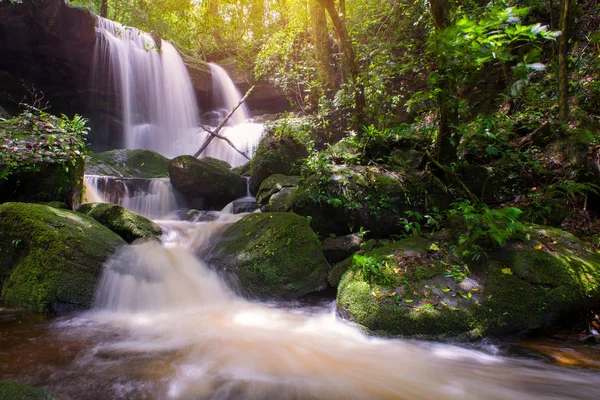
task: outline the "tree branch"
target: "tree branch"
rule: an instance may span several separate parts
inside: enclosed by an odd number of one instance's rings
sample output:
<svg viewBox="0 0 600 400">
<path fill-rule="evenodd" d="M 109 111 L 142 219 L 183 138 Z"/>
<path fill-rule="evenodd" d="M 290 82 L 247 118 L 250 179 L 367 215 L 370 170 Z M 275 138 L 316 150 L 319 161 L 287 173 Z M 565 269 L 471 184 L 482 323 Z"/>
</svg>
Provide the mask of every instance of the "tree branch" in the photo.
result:
<svg viewBox="0 0 600 400">
<path fill-rule="evenodd" d="M 446 174 L 449 178 L 453 180 L 462 188 L 473 204 L 478 204 L 480 199 L 477 199 L 460 178 L 457 174 L 442 165 L 426 150 L 426 154 L 430 160 L 442 173 Z"/>
<path fill-rule="evenodd" d="M 248 160 L 250 160 L 250 157 L 245 153 L 240 150 L 227 138 L 213 131 L 208 127 L 207 126 L 199 125 L 201 129 L 202 129 L 214 137 L 216 137 L 225 141 L 235 150 L 244 157 Z"/>
<path fill-rule="evenodd" d="M 221 122 L 215 129 L 214 131 L 201 127 L 211 135 L 211 136 L 207 138 L 203 145 L 200 148 L 194 155 L 197 159 L 215 137 L 225 140 L 237 151 L 241 154 L 248 158 L 246 155 L 233 146 L 232 142 L 220 135 L 218 135 L 219 132 L 235 112 L 247 99 L 253 90 L 255 86 L 252 86 L 246 93 L 242 99 L 238 103 Z"/>
</svg>

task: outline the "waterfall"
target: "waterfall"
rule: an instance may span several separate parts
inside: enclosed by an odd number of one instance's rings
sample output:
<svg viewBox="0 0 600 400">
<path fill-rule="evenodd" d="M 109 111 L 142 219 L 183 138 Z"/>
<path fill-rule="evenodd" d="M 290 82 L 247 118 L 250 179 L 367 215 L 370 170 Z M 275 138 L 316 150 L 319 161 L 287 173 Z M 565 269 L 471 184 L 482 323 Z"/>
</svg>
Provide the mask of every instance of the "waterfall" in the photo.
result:
<svg viewBox="0 0 600 400">
<path fill-rule="evenodd" d="M 119 204 L 132 211 L 151 219 L 161 219 L 166 217 L 178 209 L 180 203 L 168 178 L 143 179 L 141 178 L 121 178 L 108 176 L 92 175 L 84 175 L 84 182 L 86 190 L 84 197 L 84 202 L 103 202 Z"/>
<path fill-rule="evenodd" d="M 213 81 L 213 106 L 221 118 L 224 118 L 233 108 L 237 106 L 242 96 L 225 69 L 214 63 L 209 63 Z M 244 102 L 235 112 L 228 121 L 228 125 L 232 126 L 244 123 L 251 117 L 247 106 Z"/>
<path fill-rule="evenodd" d="M 98 92 L 109 90 L 114 92 L 121 109 L 125 148 L 131 149 L 151 149 L 169 157 L 190 153 L 202 140 L 198 130 L 198 109 L 194 92 L 186 67 L 173 45 L 166 41 L 156 42 L 151 35 L 98 16 L 97 20 L 94 81 Z"/>
<path fill-rule="evenodd" d="M 163 40 L 157 43 L 152 35 L 97 16 L 94 82 L 96 93 L 113 92 L 121 113 L 124 146 L 128 149 L 148 149 L 156 151 L 170 158 L 184 154 L 193 154 L 209 136 L 199 128 L 199 111 L 190 77 L 183 61 L 173 45 Z M 251 157 L 263 131 L 263 125 L 248 122 L 250 117 L 248 108 L 244 103 L 231 117 L 227 127 L 220 132 L 234 143 L 237 148 Z M 217 125 L 239 102 L 242 96 L 225 70 L 216 64 L 209 64 L 212 73 L 214 104 Z M 202 155 L 222 159 L 236 167 L 248 161 L 222 140 L 213 140 Z"/>
</svg>

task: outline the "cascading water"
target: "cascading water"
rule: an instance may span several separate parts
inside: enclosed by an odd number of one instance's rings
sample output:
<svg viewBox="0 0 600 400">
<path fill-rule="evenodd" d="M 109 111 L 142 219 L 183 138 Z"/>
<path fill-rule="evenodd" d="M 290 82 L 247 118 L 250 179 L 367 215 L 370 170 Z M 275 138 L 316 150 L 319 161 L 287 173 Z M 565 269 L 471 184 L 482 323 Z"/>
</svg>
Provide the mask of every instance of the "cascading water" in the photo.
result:
<svg viewBox="0 0 600 400">
<path fill-rule="evenodd" d="M 169 157 L 194 153 L 210 135 L 199 129 L 199 112 L 191 81 L 185 65 L 173 45 L 163 40 L 157 44 L 151 35 L 98 16 L 94 79 L 98 93 L 106 92 L 106 87 L 114 92 L 121 109 L 124 144 L 127 149 L 150 149 Z M 220 132 L 234 143 L 236 147 L 251 157 L 263 131 L 263 125 L 248 122 L 250 115 L 246 105 L 242 104 L 229 121 L 228 126 Z M 214 102 L 216 106 L 217 123 L 239 103 L 241 96 L 225 69 L 210 63 L 212 73 Z M 223 141 L 217 139 L 212 142 L 202 155 L 215 157 L 226 161 L 235 167 L 248 161 Z"/>
<path fill-rule="evenodd" d="M 168 178 L 143 179 L 139 178 L 118 178 L 109 176 L 91 175 L 84 175 L 84 182 L 86 189 L 84 197 L 84 202 L 104 202 L 108 203 L 119 204 L 132 211 L 151 219 L 162 219 L 168 216 L 178 209 L 180 202 Z"/>
<path fill-rule="evenodd" d="M 226 125 L 220 133 L 232 141 L 237 148 L 251 158 L 263 132 L 263 125 L 249 122 L 250 114 L 247 106 L 244 102 L 233 114 Z M 238 105 L 242 98 L 241 94 L 229 76 L 225 69 L 213 63 L 209 64 L 211 70 L 213 83 L 213 101 L 217 118 L 213 118 L 213 123 L 216 125 L 232 110 Z M 233 166 L 239 166 L 249 161 L 238 153 L 222 140 L 213 140 L 202 155 L 209 156 L 227 161 Z"/>
<path fill-rule="evenodd" d="M 99 90 L 114 90 L 122 110 L 123 132 L 127 149 L 151 149 L 169 157 L 187 154 L 203 140 L 198 130 L 198 109 L 194 93 L 187 69 L 177 51 L 169 42 L 163 41 L 157 44 L 151 35 L 97 16 L 97 34 L 95 60 L 95 83 L 100 86 Z"/>
</svg>

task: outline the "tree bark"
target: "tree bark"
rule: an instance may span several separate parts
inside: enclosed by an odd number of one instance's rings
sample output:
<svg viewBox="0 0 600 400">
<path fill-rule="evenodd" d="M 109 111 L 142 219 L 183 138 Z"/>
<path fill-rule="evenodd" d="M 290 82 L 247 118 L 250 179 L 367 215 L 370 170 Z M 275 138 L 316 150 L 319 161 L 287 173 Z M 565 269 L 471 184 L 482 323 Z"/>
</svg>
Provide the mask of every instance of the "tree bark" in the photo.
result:
<svg viewBox="0 0 600 400">
<path fill-rule="evenodd" d="M 326 94 L 330 94 L 336 87 L 336 73 L 333 64 L 333 59 L 330 46 L 330 39 L 327 27 L 325 9 L 319 4 L 318 0 L 311 0 L 310 6 L 312 27 L 313 39 L 316 60 L 320 79 L 325 89 Z"/>
<path fill-rule="evenodd" d="M 569 117 L 568 88 L 568 45 L 569 37 L 568 33 L 570 9 L 570 0 L 560 0 L 559 23 L 559 28 L 561 32 L 559 39 L 559 50 L 558 54 L 559 74 L 559 117 L 562 122 L 567 122 Z"/>
<path fill-rule="evenodd" d="M 345 60 L 351 75 L 354 89 L 355 105 L 355 122 L 357 129 L 362 123 L 362 114 L 365 106 L 364 89 L 363 85 L 358 80 L 359 72 L 358 65 L 356 61 L 356 55 L 344 21 L 340 16 L 336 8 L 334 0 L 318 0 L 321 5 L 325 8 L 333 24 L 340 43 Z"/>
<path fill-rule="evenodd" d="M 104 18 L 108 18 L 108 0 L 101 0 L 100 11 L 100 16 Z"/>
<path fill-rule="evenodd" d="M 438 49 L 436 53 L 437 61 L 437 68 L 439 76 L 437 84 L 438 94 L 437 98 L 438 106 L 438 132 L 435 145 L 434 156 L 439 163 L 443 165 L 449 165 L 457 160 L 457 144 L 452 141 L 452 134 L 458 119 L 458 112 L 457 89 L 455 80 L 447 69 L 449 63 L 444 54 Z M 430 11 L 432 15 L 436 33 L 436 46 L 438 46 L 440 33 L 450 25 L 447 0 L 430 0 Z"/>
</svg>

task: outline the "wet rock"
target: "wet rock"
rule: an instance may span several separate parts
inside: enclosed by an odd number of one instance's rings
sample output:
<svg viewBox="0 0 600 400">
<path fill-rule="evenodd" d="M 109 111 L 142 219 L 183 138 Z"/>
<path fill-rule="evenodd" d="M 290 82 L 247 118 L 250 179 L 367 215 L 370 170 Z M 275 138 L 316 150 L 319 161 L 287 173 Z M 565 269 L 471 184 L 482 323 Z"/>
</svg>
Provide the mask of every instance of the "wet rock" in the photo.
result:
<svg viewBox="0 0 600 400">
<path fill-rule="evenodd" d="M 291 211 L 293 193 L 299 181 L 300 177 L 296 176 L 287 176 L 279 174 L 274 174 L 262 182 L 257 194 L 257 202 L 263 212 L 286 212 Z"/>
<path fill-rule="evenodd" d="M 243 218 L 228 228 L 218 240 L 207 261 L 220 271 L 230 275 L 243 294 L 250 297 L 265 300 L 291 300 L 323 289 L 327 286 L 326 275 L 328 264 L 320 248 L 320 244 L 304 218 L 292 213 L 253 213 Z"/>
<path fill-rule="evenodd" d="M 448 258 L 440 248 L 441 244 L 417 237 L 402 240 L 353 258 L 348 270 L 339 284 L 337 302 L 339 313 L 378 334 L 435 339 L 446 338 L 470 339 L 485 336 L 505 336 L 552 328 L 553 324 L 577 311 L 586 310 L 600 299 L 600 254 L 572 235 L 558 229 L 534 225 L 528 229 L 529 241 L 511 241 L 502 248 L 488 253 L 489 259 L 479 264 L 469 261 L 468 268 L 464 261 Z"/>
<path fill-rule="evenodd" d="M 156 224 L 150 220 L 129 210 L 117 204 L 99 203 L 87 203 L 78 208 L 78 212 L 89 216 L 116 233 L 129 243 L 141 238 L 156 239 L 160 239 L 163 230 Z"/>
<path fill-rule="evenodd" d="M 153 151 L 142 149 L 134 150 L 119 149 L 98 153 L 91 153 L 86 162 L 86 174 L 121 177 L 152 178 L 164 178 L 169 176 L 168 169 L 168 165 L 169 159 Z"/>
<path fill-rule="evenodd" d="M 245 213 L 250 213 L 256 211 L 259 207 L 256 201 L 252 198 L 243 198 L 234 201 L 232 205 L 233 206 L 232 210 L 234 214 Z"/>
<path fill-rule="evenodd" d="M 206 206 L 213 209 L 220 209 L 234 200 L 245 196 L 246 192 L 246 180 L 239 175 L 231 171 L 223 161 L 208 157 L 197 159 L 191 156 L 179 156 L 170 161 L 168 167 L 171 182 L 175 188 L 187 197 L 188 201 L 198 197 L 204 198 L 206 202 Z"/>
<path fill-rule="evenodd" d="M 38 204 L 14 203 L 0 204 L 0 284 L 2 288 L 2 296 L 7 303 L 44 313 L 53 313 L 76 309 L 85 309 L 90 307 L 98 280 L 104 263 L 117 248 L 125 243 L 122 238 L 90 217 L 82 214 Z"/>
<path fill-rule="evenodd" d="M 292 175 L 297 172 L 297 160 L 307 156 L 308 152 L 305 145 L 301 144 L 298 140 L 291 135 L 275 135 L 272 133 L 267 133 L 260 142 L 255 154 L 251 162 L 249 187 L 252 194 L 257 194 L 262 182 L 273 174 Z"/>
<path fill-rule="evenodd" d="M 451 194 L 446 191 L 445 185 L 429 172 L 413 172 L 400 176 L 373 170 L 367 167 L 342 165 L 334 168 L 329 179 L 324 179 L 319 175 L 311 176 L 302 180 L 293 195 L 292 210 L 297 214 L 311 217 L 311 226 L 321 237 L 327 237 L 332 234 L 337 236 L 346 235 L 361 228 L 370 232 L 371 237 L 384 237 L 405 232 L 402 222 L 409 210 L 423 214 L 435 207 L 442 209 L 449 205 L 452 199 Z"/>
<path fill-rule="evenodd" d="M 322 241 L 323 252 L 326 258 L 332 265 L 341 261 L 349 257 L 353 254 L 360 250 L 363 240 L 359 234 L 350 234 L 349 235 L 331 238 L 327 238 Z"/>
</svg>

